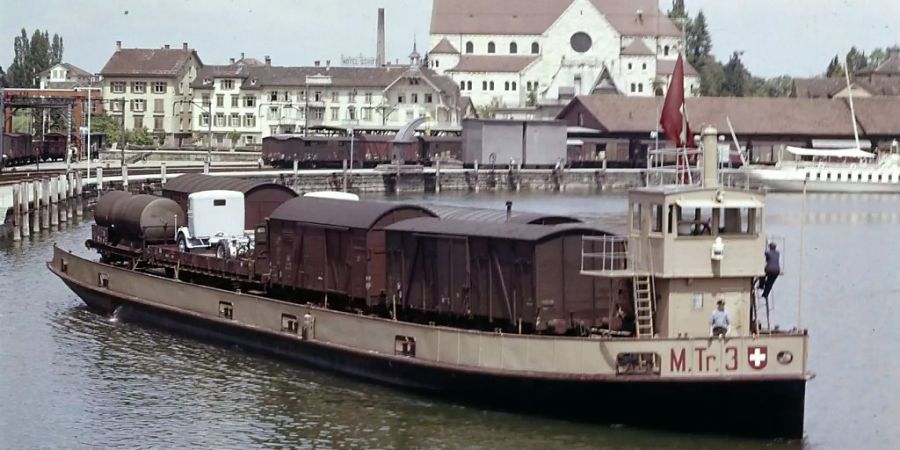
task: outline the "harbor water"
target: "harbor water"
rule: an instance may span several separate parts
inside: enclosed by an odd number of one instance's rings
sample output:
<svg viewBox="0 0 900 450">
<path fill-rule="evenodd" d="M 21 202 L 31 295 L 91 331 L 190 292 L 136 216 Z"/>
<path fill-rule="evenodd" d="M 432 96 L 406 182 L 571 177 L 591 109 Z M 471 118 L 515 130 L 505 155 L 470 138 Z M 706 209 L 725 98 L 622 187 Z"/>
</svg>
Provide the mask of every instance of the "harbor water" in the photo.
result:
<svg viewBox="0 0 900 450">
<path fill-rule="evenodd" d="M 90 234 L 90 217 L 23 242 L 0 241 L 0 448 L 283 448 L 664 449 L 845 448 L 895 449 L 900 439 L 900 325 L 900 279 L 897 258 L 900 253 L 900 195 L 809 195 L 804 216 L 801 195 L 770 195 L 767 214 L 768 234 L 783 245 L 785 275 L 775 285 L 773 321 L 788 329 L 799 324 L 811 331 L 810 369 L 817 374 L 807 389 L 805 439 L 801 442 L 763 441 L 657 432 L 613 425 L 574 424 L 552 419 L 490 411 L 439 401 L 373 385 L 165 332 L 90 313 L 76 296 L 44 268 L 55 242 L 80 254 L 89 254 L 83 244 Z M 625 194 L 592 195 L 572 193 L 464 194 L 452 193 L 438 196 L 420 194 L 386 199 L 497 208 L 512 200 L 514 209 L 569 214 L 598 221 L 614 231 L 625 228 Z M 755 399 L 734 397 L 732 409 L 709 414 L 742 414 L 740 406 Z M 806 258 L 799 256 L 803 236 Z M 747 427 L 754 427 L 754 417 L 747 416 Z M 615 403 L 595 407 L 616 409 Z M 559 402 L 579 402 L 576 397 Z"/>
</svg>

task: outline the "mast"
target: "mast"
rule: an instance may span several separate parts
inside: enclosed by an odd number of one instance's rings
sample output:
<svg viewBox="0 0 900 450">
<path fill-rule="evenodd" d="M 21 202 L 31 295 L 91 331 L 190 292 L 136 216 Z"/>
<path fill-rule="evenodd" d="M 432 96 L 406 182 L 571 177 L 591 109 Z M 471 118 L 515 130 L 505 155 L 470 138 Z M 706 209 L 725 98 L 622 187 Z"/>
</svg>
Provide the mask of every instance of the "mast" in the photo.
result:
<svg viewBox="0 0 900 450">
<path fill-rule="evenodd" d="M 855 142 L 857 150 L 861 150 L 857 123 L 855 115 L 854 102 L 853 103 L 852 88 L 850 82 L 848 70 L 845 70 L 845 77 L 847 85 L 848 90 L 849 104 L 851 112 L 851 119 L 853 127 Z M 849 68 L 849 64 L 845 67 Z"/>
</svg>

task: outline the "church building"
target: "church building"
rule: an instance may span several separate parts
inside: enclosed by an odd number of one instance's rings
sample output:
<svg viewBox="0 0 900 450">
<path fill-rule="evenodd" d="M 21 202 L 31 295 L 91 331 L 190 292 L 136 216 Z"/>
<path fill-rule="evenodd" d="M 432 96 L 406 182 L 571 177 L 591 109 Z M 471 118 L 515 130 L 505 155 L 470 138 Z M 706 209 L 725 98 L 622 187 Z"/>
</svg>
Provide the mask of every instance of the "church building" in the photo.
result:
<svg viewBox="0 0 900 450">
<path fill-rule="evenodd" d="M 660 11 L 655 0 L 433 0 L 428 65 L 435 72 L 448 75 L 459 85 L 462 94 L 470 97 L 475 107 L 495 110 L 499 117 L 513 117 L 503 111 L 525 112 L 540 107 L 562 107 L 577 96 L 603 93 L 642 97 L 664 94 L 678 55 L 683 48 L 682 31 Z M 685 90 L 689 97 L 699 92 L 699 73 L 686 63 Z"/>
</svg>

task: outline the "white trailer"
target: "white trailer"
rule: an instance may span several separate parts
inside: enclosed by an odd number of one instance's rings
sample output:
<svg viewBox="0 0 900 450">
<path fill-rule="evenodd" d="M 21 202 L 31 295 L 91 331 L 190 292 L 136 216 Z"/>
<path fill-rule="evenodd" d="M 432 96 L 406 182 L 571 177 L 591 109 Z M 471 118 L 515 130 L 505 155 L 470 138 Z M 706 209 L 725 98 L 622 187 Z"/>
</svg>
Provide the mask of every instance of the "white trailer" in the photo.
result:
<svg viewBox="0 0 900 450">
<path fill-rule="evenodd" d="M 244 196 L 240 191 L 211 190 L 190 194 L 188 198 L 187 226 L 178 229 L 176 235 L 177 243 L 179 251 L 188 252 L 194 249 L 206 249 L 215 248 L 217 257 L 224 258 L 239 256 L 248 253 L 252 248 L 253 242 L 244 232 L 245 211 Z"/>
</svg>

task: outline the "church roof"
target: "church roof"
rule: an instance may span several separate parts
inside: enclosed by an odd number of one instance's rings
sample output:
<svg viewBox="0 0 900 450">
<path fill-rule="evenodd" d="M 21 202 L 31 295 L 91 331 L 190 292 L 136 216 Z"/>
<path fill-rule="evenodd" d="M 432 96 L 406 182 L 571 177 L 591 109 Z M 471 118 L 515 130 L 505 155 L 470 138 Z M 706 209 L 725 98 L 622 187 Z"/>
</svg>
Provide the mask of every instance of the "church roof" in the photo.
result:
<svg viewBox="0 0 900 450">
<path fill-rule="evenodd" d="M 631 43 L 622 50 L 621 54 L 624 56 L 654 56 L 655 54 L 643 41 L 642 39 L 634 38 Z"/>
<path fill-rule="evenodd" d="M 430 52 L 430 54 L 458 54 L 460 53 L 450 42 L 447 38 L 443 38 L 438 43 Z"/>
<path fill-rule="evenodd" d="M 534 35 L 539 35 L 546 31 L 572 4 L 575 0 L 434 0 L 432 12 L 431 34 Z M 656 0 L 589 0 L 620 34 L 627 36 L 681 36 L 681 32 L 669 19 L 661 14 Z"/>
<path fill-rule="evenodd" d="M 460 57 L 460 61 L 455 68 L 449 70 L 452 72 L 520 72 L 537 59 L 537 56 L 488 55 L 465 55 Z"/>
<path fill-rule="evenodd" d="M 671 75 L 674 71 L 675 65 L 677 60 L 657 60 L 657 75 Z M 686 61 L 684 61 L 685 76 L 692 76 L 699 77 L 699 72 L 691 64 Z"/>
<path fill-rule="evenodd" d="M 605 94 L 610 95 L 621 94 L 611 76 L 608 68 L 604 67 L 594 84 L 591 93 L 594 94 Z"/>
</svg>

